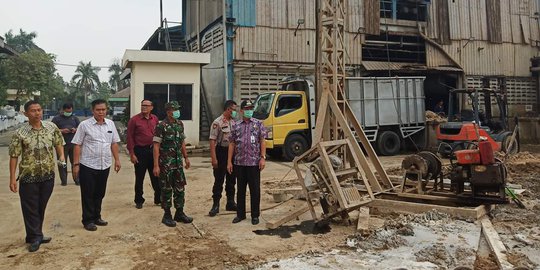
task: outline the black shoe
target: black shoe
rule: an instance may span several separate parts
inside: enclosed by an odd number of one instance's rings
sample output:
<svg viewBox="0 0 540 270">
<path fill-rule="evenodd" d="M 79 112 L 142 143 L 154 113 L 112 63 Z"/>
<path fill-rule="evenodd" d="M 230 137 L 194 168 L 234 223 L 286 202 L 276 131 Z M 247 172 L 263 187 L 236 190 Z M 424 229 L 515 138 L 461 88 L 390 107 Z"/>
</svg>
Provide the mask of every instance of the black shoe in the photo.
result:
<svg viewBox="0 0 540 270">
<path fill-rule="evenodd" d="M 241 218 L 237 216 L 233 219 L 232 223 L 237 223 L 241 221 L 247 219 L 244 217 L 245 218 Z"/>
<path fill-rule="evenodd" d="M 143 203 L 136 203 L 136 208 L 138 209 L 142 209 L 143 205 Z"/>
<path fill-rule="evenodd" d="M 161 203 L 161 201 L 159 200 L 154 200 L 154 204 L 156 205 L 160 205 Z"/>
<path fill-rule="evenodd" d="M 174 227 L 176 226 L 176 222 L 172 219 L 170 215 L 164 215 L 164 217 L 162 219 L 162 223 L 169 227 Z"/>
<path fill-rule="evenodd" d="M 89 223 L 89 224 L 84 225 L 84 228 L 89 231 L 95 231 L 97 230 L 97 226 L 93 223 Z"/>
<path fill-rule="evenodd" d="M 259 218 L 257 217 L 253 217 L 251 221 L 252 225 L 256 225 L 259 224 Z"/>
<path fill-rule="evenodd" d="M 95 225 L 100 226 L 107 226 L 108 224 L 108 222 L 102 219 L 99 219 L 95 221 Z"/>
<path fill-rule="evenodd" d="M 80 184 L 79 180 L 74 180 L 75 184 L 75 185 L 79 186 Z"/>
<path fill-rule="evenodd" d="M 67 186 L 67 183 L 63 182 L 62 181 L 61 186 Z"/>
<path fill-rule="evenodd" d="M 193 218 L 188 216 L 182 211 L 176 211 L 174 218 L 175 221 L 180 222 L 187 223 L 191 223 L 193 220 Z"/>
<path fill-rule="evenodd" d="M 226 205 L 226 211 L 237 211 L 237 206 L 235 202 L 233 201 L 228 201 Z"/>
<path fill-rule="evenodd" d="M 41 241 L 42 244 L 45 244 L 51 242 L 52 238 L 50 237 L 48 237 L 44 236 Z"/>
<path fill-rule="evenodd" d="M 212 216 L 216 216 L 219 212 L 219 208 L 220 206 L 219 203 L 219 199 L 218 201 L 214 200 L 214 202 L 210 211 L 209 212 L 209 216 L 214 217 Z"/>
<path fill-rule="evenodd" d="M 35 252 L 35 251 L 39 250 L 41 243 L 41 241 L 34 241 L 36 242 L 32 242 L 28 247 L 28 251 L 31 252 Z"/>
</svg>

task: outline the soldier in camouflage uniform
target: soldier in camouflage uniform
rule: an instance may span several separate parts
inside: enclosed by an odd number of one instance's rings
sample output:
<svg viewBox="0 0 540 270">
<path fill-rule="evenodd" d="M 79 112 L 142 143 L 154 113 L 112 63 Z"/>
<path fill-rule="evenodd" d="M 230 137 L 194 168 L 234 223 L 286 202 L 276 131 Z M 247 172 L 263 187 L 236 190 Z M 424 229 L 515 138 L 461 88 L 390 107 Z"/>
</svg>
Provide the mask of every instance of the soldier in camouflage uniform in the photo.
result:
<svg viewBox="0 0 540 270">
<path fill-rule="evenodd" d="M 186 184 L 186 180 L 183 169 L 183 158 L 185 161 L 185 167 L 187 170 L 190 166 L 190 162 L 187 156 L 185 141 L 184 128 L 182 121 L 178 120 L 180 116 L 179 105 L 175 100 L 166 104 L 165 107 L 167 114 L 166 118 L 156 126 L 155 131 L 153 152 L 154 156 L 154 175 L 159 177 L 161 188 L 161 205 L 164 210 L 164 215 L 162 221 L 165 225 L 172 227 L 176 226 L 176 221 L 186 223 L 191 223 L 194 219 L 189 217 L 183 212 L 184 202 L 184 188 Z M 171 210 L 173 196 L 174 198 L 174 204 L 176 212 L 173 220 Z"/>
</svg>

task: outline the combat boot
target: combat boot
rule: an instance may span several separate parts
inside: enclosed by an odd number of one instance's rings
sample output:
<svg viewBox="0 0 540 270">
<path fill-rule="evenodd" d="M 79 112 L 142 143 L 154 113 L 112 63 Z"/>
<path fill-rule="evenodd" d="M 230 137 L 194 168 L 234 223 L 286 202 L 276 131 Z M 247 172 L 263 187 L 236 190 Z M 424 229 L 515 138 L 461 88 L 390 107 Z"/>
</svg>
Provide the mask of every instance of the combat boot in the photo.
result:
<svg viewBox="0 0 540 270">
<path fill-rule="evenodd" d="M 174 227 L 176 226 L 176 222 L 173 220 L 172 215 L 170 209 L 165 209 L 165 211 L 164 215 L 162 219 L 162 223 L 169 227 Z"/>
<path fill-rule="evenodd" d="M 228 197 L 226 207 L 226 211 L 237 211 L 237 206 L 234 200 L 235 199 L 229 199 Z"/>
<path fill-rule="evenodd" d="M 220 201 L 219 199 L 215 199 L 214 197 L 213 202 L 213 204 L 211 210 L 209 212 L 209 216 L 214 217 L 212 216 L 216 216 L 219 213 Z"/>
<path fill-rule="evenodd" d="M 174 219 L 175 221 L 180 222 L 187 223 L 191 223 L 193 220 L 193 218 L 188 216 L 183 212 L 183 208 L 178 208 L 175 214 Z"/>
</svg>

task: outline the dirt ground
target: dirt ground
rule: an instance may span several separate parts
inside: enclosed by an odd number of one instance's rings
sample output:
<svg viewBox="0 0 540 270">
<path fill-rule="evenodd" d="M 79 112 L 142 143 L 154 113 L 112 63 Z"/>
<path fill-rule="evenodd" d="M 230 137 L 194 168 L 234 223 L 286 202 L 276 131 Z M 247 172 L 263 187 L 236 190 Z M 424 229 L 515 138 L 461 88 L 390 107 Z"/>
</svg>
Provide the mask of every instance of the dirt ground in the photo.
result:
<svg viewBox="0 0 540 270">
<path fill-rule="evenodd" d="M 372 216 L 371 231 L 368 235 L 357 234 L 354 226 L 331 225 L 327 230 L 315 230 L 308 213 L 276 231 L 265 230 L 265 222 L 277 219 L 305 204 L 304 201 L 292 199 L 277 207 L 267 190 L 295 186 L 290 163 L 270 160 L 262 174 L 262 209 L 261 224 L 254 226 L 247 220 L 237 224 L 231 223 L 235 213 L 224 211 L 224 198 L 220 215 L 209 218 L 208 212 L 212 203 L 211 192 L 213 180 L 209 156 L 191 157 L 192 168 L 186 171 L 188 181 L 185 212 L 194 217 L 194 224 L 180 224 L 175 228 L 169 228 L 161 224 L 162 211 L 159 206 L 153 205 L 151 195 L 147 195 L 143 209 L 135 209 L 133 201 L 134 171 L 127 155 L 121 155 L 122 171 L 110 175 L 102 215 L 110 224 L 93 232 L 84 231 L 81 222 L 80 190 L 71 182 L 64 188 L 58 179 L 46 213 L 44 233 L 53 238 L 51 243 L 43 244 L 37 253 L 28 253 L 24 241 L 24 228 L 18 195 L 9 191 L 7 149 L 0 136 L 0 155 L 6 157 L 0 160 L 0 175 L 5 187 L 0 189 L 0 230 L 3 236 L 0 240 L 0 269 L 251 269 L 256 268 L 309 269 L 376 269 L 389 268 L 428 269 L 449 269 L 462 265 L 473 266 L 479 234 L 479 225 L 467 221 L 455 220 L 441 213 L 431 212 L 420 215 L 396 215 Z M 539 203 L 540 186 L 537 182 L 540 175 L 540 167 L 536 154 L 531 161 L 518 160 L 509 169 L 514 184 L 521 184 L 526 191 L 521 195 L 529 210 L 518 209 L 514 204 L 498 207 L 493 213 L 493 222 L 510 252 L 509 259 L 515 266 L 538 267 L 540 254 Z M 381 158 L 384 168 L 399 167 L 402 157 Z M 147 178 L 145 184 L 146 194 L 151 194 L 151 187 Z M 489 261 L 482 264 L 488 270 Z"/>
</svg>

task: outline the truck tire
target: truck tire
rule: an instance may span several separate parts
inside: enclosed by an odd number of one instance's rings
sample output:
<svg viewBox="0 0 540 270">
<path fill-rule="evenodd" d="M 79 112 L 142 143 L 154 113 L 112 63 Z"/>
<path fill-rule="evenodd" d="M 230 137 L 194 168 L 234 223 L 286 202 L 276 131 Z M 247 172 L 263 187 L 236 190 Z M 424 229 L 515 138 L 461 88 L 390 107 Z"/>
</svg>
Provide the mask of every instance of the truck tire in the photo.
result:
<svg viewBox="0 0 540 270">
<path fill-rule="evenodd" d="M 304 153 L 308 148 L 308 143 L 306 139 L 301 135 L 297 134 L 293 134 L 288 136 L 285 142 L 283 149 L 283 154 L 284 158 L 288 161 L 292 161 L 295 157 L 300 155 Z"/>
<path fill-rule="evenodd" d="M 376 144 L 377 144 L 377 148 L 380 154 L 385 156 L 389 156 L 398 154 L 400 150 L 401 146 L 401 140 L 400 138 L 395 132 L 391 131 L 383 131 L 378 137 Z"/>
<path fill-rule="evenodd" d="M 504 153 L 511 154 L 515 154 L 519 152 L 519 143 L 517 140 L 517 135 L 514 139 L 514 141 L 512 144 L 512 148 L 511 148 L 509 153 L 508 152 L 508 148 L 510 145 L 511 140 L 512 142 L 512 136 L 513 135 L 509 134 L 503 138 L 501 145 L 501 151 L 506 152 Z"/>
</svg>

